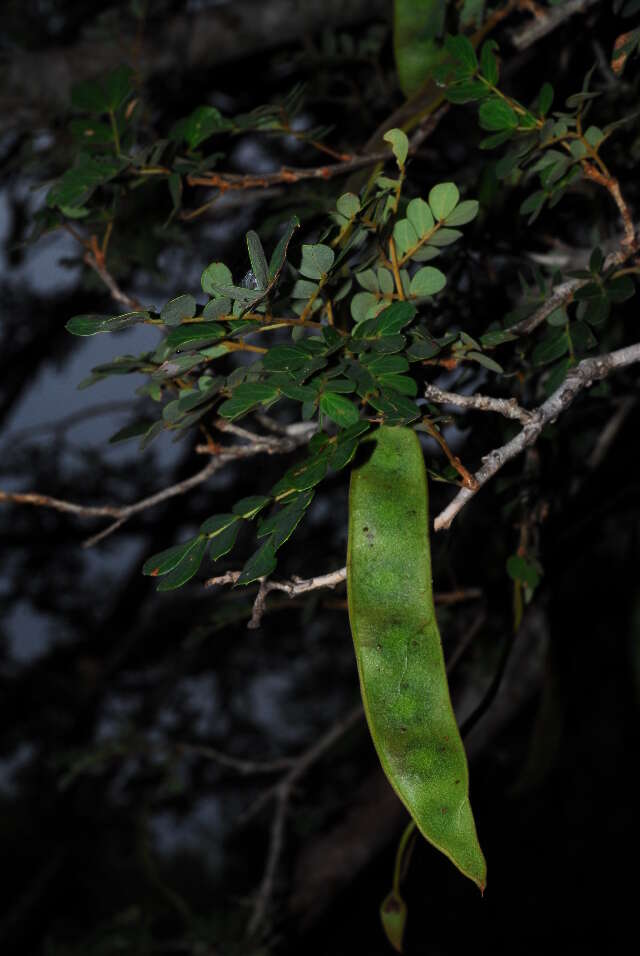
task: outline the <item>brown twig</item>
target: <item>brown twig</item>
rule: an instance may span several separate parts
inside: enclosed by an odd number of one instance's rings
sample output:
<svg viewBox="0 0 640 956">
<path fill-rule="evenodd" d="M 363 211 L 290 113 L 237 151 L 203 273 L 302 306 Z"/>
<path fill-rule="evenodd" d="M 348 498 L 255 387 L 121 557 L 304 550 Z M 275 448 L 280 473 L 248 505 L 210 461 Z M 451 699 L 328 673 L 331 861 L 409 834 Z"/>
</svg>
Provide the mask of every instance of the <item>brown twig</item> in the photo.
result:
<svg viewBox="0 0 640 956">
<path fill-rule="evenodd" d="M 313 433 L 312 429 L 307 428 L 304 432 L 294 435 L 286 435 L 279 439 L 256 437 L 248 445 L 218 446 L 199 446 L 214 456 L 205 467 L 192 476 L 138 501 L 126 506 L 86 506 L 33 492 L 21 493 L 0 491 L 0 502 L 4 501 L 50 508 L 82 517 L 110 517 L 116 519 L 113 523 L 83 543 L 83 547 L 91 547 L 117 530 L 133 516 L 173 497 L 184 494 L 205 481 L 229 462 L 264 453 L 286 453 L 307 442 Z"/>
<path fill-rule="evenodd" d="M 332 164 L 306 168 L 283 167 L 277 171 L 260 175 L 250 174 L 238 174 L 226 172 L 212 172 L 205 175 L 187 175 L 187 183 L 192 186 L 205 186 L 218 189 L 222 192 L 233 190 L 248 190 L 269 188 L 281 184 L 293 184 L 307 180 L 328 180 L 386 160 L 392 157 L 390 149 L 360 156 L 352 156 L 348 160 Z"/>
<path fill-rule="evenodd" d="M 541 405 L 531 413 L 531 419 L 516 436 L 504 445 L 492 451 L 483 459 L 484 465 L 475 473 L 476 489 L 462 488 L 453 500 L 435 519 L 434 526 L 436 531 L 449 528 L 453 520 L 471 498 L 509 461 L 536 442 L 544 426 L 555 419 L 569 407 L 578 393 L 596 381 L 606 377 L 612 371 L 640 362 L 640 342 L 613 352 L 585 359 L 569 371 L 563 384 Z"/>
<path fill-rule="evenodd" d="M 439 445 L 445 454 L 449 462 L 461 477 L 464 488 L 475 489 L 476 485 L 475 479 L 468 470 L 462 463 L 459 457 L 453 453 L 444 437 L 434 424 L 428 418 L 424 417 L 422 423 L 429 433 Z"/>
<path fill-rule="evenodd" d="M 99 247 L 96 236 L 92 236 L 84 244 L 87 250 L 83 258 L 86 264 L 93 269 L 107 287 L 113 299 L 123 305 L 130 311 L 136 311 L 144 309 L 141 303 L 135 298 L 122 291 L 118 284 L 106 267 L 105 250 Z"/>
<path fill-rule="evenodd" d="M 605 188 L 610 194 L 617 206 L 623 222 L 625 236 L 622 242 L 622 246 L 632 251 L 635 249 L 635 231 L 631 213 L 622 195 L 618 179 L 598 169 L 592 163 L 582 162 L 582 168 L 585 176 Z"/>
</svg>

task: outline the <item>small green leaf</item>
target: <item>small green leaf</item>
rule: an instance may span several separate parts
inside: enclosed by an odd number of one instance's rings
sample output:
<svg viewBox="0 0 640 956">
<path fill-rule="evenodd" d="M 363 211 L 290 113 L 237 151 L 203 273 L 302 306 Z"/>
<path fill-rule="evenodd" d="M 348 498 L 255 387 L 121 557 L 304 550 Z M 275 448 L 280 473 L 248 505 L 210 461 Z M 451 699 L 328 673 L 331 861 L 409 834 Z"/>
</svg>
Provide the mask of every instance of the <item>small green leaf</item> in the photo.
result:
<svg viewBox="0 0 640 956">
<path fill-rule="evenodd" d="M 187 117 L 177 122 L 171 131 L 170 137 L 174 140 L 184 140 L 191 150 L 195 149 L 203 142 L 214 134 L 230 129 L 232 125 L 230 121 L 222 116 L 219 110 L 214 107 L 206 105 L 198 107 Z"/>
<path fill-rule="evenodd" d="M 626 275 L 610 281 L 605 287 L 606 294 L 611 302 L 616 303 L 621 303 L 632 297 L 635 293 L 635 285 L 630 275 Z"/>
<path fill-rule="evenodd" d="M 271 534 L 270 543 L 275 553 L 291 536 L 304 516 L 314 496 L 314 491 L 310 490 L 301 494 L 294 500 L 269 518 L 262 522 L 258 530 L 258 537 L 263 537 L 267 534 Z"/>
<path fill-rule="evenodd" d="M 142 573 L 148 576 L 159 576 L 167 574 L 175 568 L 188 554 L 198 543 L 200 539 L 199 536 L 191 539 L 183 543 L 162 551 L 147 559 L 143 566 Z"/>
<path fill-rule="evenodd" d="M 398 256 L 402 257 L 411 249 L 418 245 L 418 236 L 411 222 L 407 219 L 401 219 L 394 224 L 393 236 Z"/>
<path fill-rule="evenodd" d="M 341 394 L 333 392 L 324 392 L 320 397 L 319 404 L 320 410 L 341 427 L 345 427 L 355 424 L 359 419 L 359 411 L 352 401 L 346 398 Z"/>
<path fill-rule="evenodd" d="M 178 352 L 198 347 L 224 337 L 226 333 L 225 328 L 219 323 L 199 322 L 174 328 L 167 336 L 164 343 L 169 352 Z"/>
<path fill-rule="evenodd" d="M 355 194 L 348 192 L 339 197 L 336 204 L 337 209 L 345 218 L 350 219 L 354 217 L 360 210 L 360 202 L 358 198 Z"/>
<path fill-rule="evenodd" d="M 227 514 L 216 514 L 205 520 L 200 527 L 200 533 L 212 538 L 218 535 L 232 525 L 236 523 L 241 519 L 238 514 L 225 513 Z"/>
<path fill-rule="evenodd" d="M 377 376 L 379 382 L 385 389 L 389 389 L 414 399 L 417 395 L 417 384 L 413 378 L 403 375 L 395 373 L 384 373 Z"/>
<path fill-rule="evenodd" d="M 497 84 L 499 77 L 499 72 L 498 63 L 494 52 L 499 47 L 495 40 L 488 40 L 483 45 L 481 52 L 480 65 L 482 74 L 493 87 Z"/>
<path fill-rule="evenodd" d="M 375 294 L 380 291 L 379 283 L 376 272 L 371 268 L 356 273 L 355 278 L 359 285 L 364 289 Z"/>
<path fill-rule="evenodd" d="M 84 315 L 74 317 L 66 323 L 65 328 L 73 334 L 81 336 L 88 336 L 100 333 L 106 333 L 120 330 L 145 321 L 150 317 L 148 312 L 131 312 L 116 316 Z"/>
<path fill-rule="evenodd" d="M 81 315 L 71 318 L 65 325 L 66 330 L 75 335 L 82 336 L 90 336 L 105 331 L 104 327 L 106 322 L 111 321 L 113 317 L 101 315 Z"/>
<path fill-rule="evenodd" d="M 162 322 L 168 326 L 178 326 L 183 319 L 194 317 L 196 312 L 196 300 L 191 294 L 183 294 L 169 301 L 162 310 L 160 316 Z"/>
<path fill-rule="evenodd" d="M 490 131 L 498 131 L 515 129 L 518 125 L 518 116 L 508 103 L 503 100 L 496 97 L 483 101 L 479 108 L 479 121 L 481 128 Z"/>
<path fill-rule="evenodd" d="M 395 128 L 386 132 L 383 137 L 385 141 L 390 143 L 399 168 L 403 169 L 409 150 L 409 141 L 405 132 L 400 129 Z"/>
<path fill-rule="evenodd" d="M 212 562 L 215 562 L 232 550 L 236 542 L 241 525 L 241 521 L 238 516 L 234 516 L 237 520 L 233 523 L 228 525 L 218 533 L 210 538 L 209 549 L 209 557 Z"/>
<path fill-rule="evenodd" d="M 370 310 L 378 304 L 378 300 L 375 295 L 369 292 L 359 292 L 351 299 L 350 308 L 351 315 L 355 322 L 359 323 L 366 319 Z"/>
<path fill-rule="evenodd" d="M 417 313 L 414 305 L 408 302 L 395 302 L 378 314 L 376 321 L 376 330 L 383 336 L 395 334 L 411 322 Z"/>
<path fill-rule="evenodd" d="M 504 370 L 500 364 L 485 354 L 472 350 L 467 352 L 465 358 L 470 359 L 481 365 L 489 370 L 500 373 L 504 373 Z"/>
<path fill-rule="evenodd" d="M 195 576 L 199 569 L 207 547 L 207 538 L 204 536 L 199 536 L 192 547 L 180 562 L 174 569 L 164 576 L 157 588 L 157 591 L 162 592 L 176 589 L 182 586 Z"/>
<path fill-rule="evenodd" d="M 439 270 L 429 265 L 418 270 L 411 280 L 410 287 L 410 294 L 417 297 L 434 295 L 443 289 L 446 284 L 446 276 Z"/>
<path fill-rule="evenodd" d="M 241 517 L 248 520 L 254 518 L 272 499 L 268 496 L 250 496 L 242 499 L 233 506 L 232 511 Z"/>
<path fill-rule="evenodd" d="M 459 192 L 455 183 L 440 183 L 431 189 L 428 199 L 431 210 L 436 220 L 441 221 L 447 218 L 454 210 L 459 200 Z"/>
<path fill-rule="evenodd" d="M 540 581 L 540 574 L 535 565 L 522 556 L 515 554 L 509 557 L 506 564 L 507 571 L 510 577 L 515 581 L 520 581 L 532 589 L 536 588 Z"/>
<path fill-rule="evenodd" d="M 455 242 L 464 235 L 459 230 L 447 228 L 440 228 L 428 239 L 429 244 L 438 247 L 445 247 Z"/>
<path fill-rule="evenodd" d="M 264 356 L 263 363 L 264 370 L 275 371 L 292 372 L 301 368 L 306 365 L 310 358 L 310 353 L 302 347 L 296 346 L 283 345 L 274 347 Z"/>
<path fill-rule="evenodd" d="M 562 305 L 549 314 L 546 318 L 547 324 L 553 327 L 566 326 L 568 319 L 566 310 Z"/>
<path fill-rule="evenodd" d="M 116 444 L 127 440 L 145 435 L 154 423 L 147 419 L 127 425 L 119 430 L 109 438 L 109 444 Z"/>
<path fill-rule="evenodd" d="M 233 419 L 244 414 L 256 405 L 268 402 L 277 397 L 279 391 L 272 386 L 260 383 L 242 383 L 235 388 L 232 397 L 223 402 L 219 408 L 219 414 L 228 419 Z"/>
<path fill-rule="evenodd" d="M 262 244 L 259 237 L 255 231 L 252 230 L 247 233 L 246 238 L 247 246 L 252 269 L 256 279 L 258 289 L 265 290 L 269 283 L 269 274 L 268 265 Z"/>
<path fill-rule="evenodd" d="M 203 272 L 201 278 L 201 283 L 203 291 L 207 294 L 219 298 L 218 287 L 231 286 L 233 283 L 232 274 L 226 265 L 221 262 L 212 262 Z"/>
<path fill-rule="evenodd" d="M 273 547 L 268 539 L 252 556 L 246 563 L 238 580 L 237 585 L 247 585 L 257 580 L 270 574 L 277 567 L 277 561 Z"/>
<path fill-rule="evenodd" d="M 107 75 L 104 81 L 105 97 L 105 102 L 108 110 L 115 112 L 121 105 L 133 92 L 133 86 L 132 82 L 134 74 L 132 69 L 127 66 L 119 66 Z"/>
<path fill-rule="evenodd" d="M 550 83 L 545 82 L 542 87 L 537 97 L 538 111 L 542 116 L 546 116 L 552 104 L 554 95 L 554 90 Z"/>
<path fill-rule="evenodd" d="M 272 254 L 269 264 L 269 272 L 270 282 L 274 282 L 278 277 L 283 267 L 285 262 L 289 244 L 296 229 L 300 227 L 300 221 L 298 217 L 294 215 L 286 225 L 284 234 L 276 246 Z"/>
<path fill-rule="evenodd" d="M 479 203 L 475 200 L 466 200 L 458 204 L 454 211 L 447 216 L 445 220 L 447 226 L 459 226 L 464 225 L 472 221 L 477 215 L 479 208 Z"/>
<path fill-rule="evenodd" d="M 419 238 L 423 238 L 426 234 L 432 230 L 435 225 L 433 215 L 429 206 L 425 200 L 421 198 L 415 198 L 410 201 L 407 207 L 407 217 Z"/>
<path fill-rule="evenodd" d="M 444 46 L 447 51 L 468 74 L 473 74 L 478 68 L 478 60 L 473 46 L 467 36 L 460 34 L 455 36 L 447 35 Z"/>
<path fill-rule="evenodd" d="M 325 274 L 329 272 L 333 264 L 335 256 L 333 251 L 330 247 L 323 244 L 318 244 L 314 245 L 302 245 L 302 259 L 300 267 L 300 273 L 305 276 L 312 279 L 321 279 Z"/>
<path fill-rule="evenodd" d="M 535 365 L 541 365 L 549 363 L 562 356 L 568 351 L 568 339 L 564 328 L 550 328 L 540 343 L 537 344 L 532 353 L 532 360 Z"/>
</svg>

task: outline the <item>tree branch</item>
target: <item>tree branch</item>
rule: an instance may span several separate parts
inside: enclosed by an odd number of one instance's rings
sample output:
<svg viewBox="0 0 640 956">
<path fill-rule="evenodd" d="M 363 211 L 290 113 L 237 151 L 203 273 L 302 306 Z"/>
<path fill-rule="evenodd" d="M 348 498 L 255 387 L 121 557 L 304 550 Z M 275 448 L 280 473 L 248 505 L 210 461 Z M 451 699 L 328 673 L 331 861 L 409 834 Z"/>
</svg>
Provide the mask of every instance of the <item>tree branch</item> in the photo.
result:
<svg viewBox="0 0 640 956">
<path fill-rule="evenodd" d="M 576 14 L 587 12 L 589 8 L 596 4 L 599 0 L 568 0 L 563 5 L 545 11 L 545 17 L 536 17 L 524 26 L 512 31 L 509 36 L 517 50 L 522 51 L 528 48 L 561 25 L 564 21 Z"/>
<path fill-rule="evenodd" d="M 482 411 L 495 412 L 511 419 L 517 420 L 526 425 L 531 420 L 531 413 L 519 405 L 515 398 L 507 399 L 501 399 L 477 394 L 473 395 L 462 395 L 443 390 L 433 384 L 426 384 L 424 394 L 427 399 L 438 404 L 449 404 L 454 406 Z"/>
<path fill-rule="evenodd" d="M 205 481 L 229 462 L 264 453 L 286 453 L 309 441 L 315 429 L 307 426 L 304 430 L 278 438 L 259 436 L 224 422 L 224 430 L 235 430 L 251 441 L 248 445 L 218 446 L 199 446 L 195 449 L 214 455 L 204 468 L 188 478 L 129 505 L 123 506 L 87 506 L 32 492 L 25 493 L 0 491 L 0 502 L 4 501 L 50 508 L 82 517 L 110 517 L 116 519 L 113 523 L 83 543 L 83 547 L 91 547 L 118 529 L 133 516 L 173 497 L 184 494 Z"/>
<path fill-rule="evenodd" d="M 550 297 L 537 309 L 530 315 L 508 328 L 508 331 L 518 335 L 525 335 L 530 333 L 542 323 L 551 313 L 571 300 L 577 290 L 589 283 L 592 279 L 571 279 L 556 286 Z M 626 232 L 619 248 L 607 256 L 602 268 L 606 270 L 622 264 L 638 251 L 639 245 L 637 238 L 632 241 L 628 241 Z"/>
<path fill-rule="evenodd" d="M 577 366 L 569 371 L 563 384 L 541 405 L 531 413 L 531 418 L 511 441 L 492 451 L 483 459 L 484 463 L 475 476 L 477 483 L 477 489 L 462 488 L 453 500 L 434 520 L 435 531 L 448 529 L 456 516 L 471 498 L 509 461 L 536 442 L 544 425 L 553 421 L 571 404 L 578 393 L 596 381 L 606 377 L 611 371 L 640 362 L 640 342 L 613 352 L 582 360 Z"/>
<path fill-rule="evenodd" d="M 283 846 L 285 822 L 291 795 L 295 785 L 306 772 L 346 733 L 360 720 L 363 714 L 362 704 L 358 703 L 343 717 L 336 721 L 318 741 L 297 758 L 293 766 L 278 784 L 266 791 L 253 805 L 243 817 L 243 823 L 255 815 L 274 798 L 276 799 L 276 810 L 271 824 L 268 853 L 264 871 L 255 899 L 251 916 L 247 928 L 247 936 L 254 936 L 263 925 L 273 890 L 276 873 Z"/>
</svg>

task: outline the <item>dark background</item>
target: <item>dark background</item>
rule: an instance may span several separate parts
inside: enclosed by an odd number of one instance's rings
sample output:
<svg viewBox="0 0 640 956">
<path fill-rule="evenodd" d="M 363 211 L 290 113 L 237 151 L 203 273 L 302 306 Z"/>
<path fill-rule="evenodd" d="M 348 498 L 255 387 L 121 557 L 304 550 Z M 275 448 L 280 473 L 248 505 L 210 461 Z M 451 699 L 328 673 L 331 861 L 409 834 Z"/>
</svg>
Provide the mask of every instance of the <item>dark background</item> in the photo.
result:
<svg viewBox="0 0 640 956">
<path fill-rule="evenodd" d="M 253 592 L 205 591 L 197 581 L 175 593 L 159 596 L 139 571 L 146 556 L 184 537 L 210 513 L 277 480 L 290 459 L 265 457 L 230 468 L 194 492 L 144 513 L 95 548 L 83 551 L 82 540 L 103 525 L 39 508 L 0 505 L 2 552 L 0 600 L 0 833 L 6 881 L 0 908 L 1 952 L 74 956 L 81 954 L 389 953 L 377 916 L 406 816 L 380 773 L 362 721 L 356 723 L 305 775 L 296 788 L 264 939 L 245 941 L 244 928 L 264 864 L 272 804 L 243 826 L 240 815 L 279 775 L 239 774 L 194 749 L 201 745 L 256 762 L 299 755 L 357 703 L 357 679 L 342 589 L 291 602 L 272 596 L 261 630 L 246 630 Z M 440 609 L 446 655 L 473 636 L 451 678 L 457 713 L 463 721 L 485 696 L 507 647 L 511 651 L 499 692 L 468 738 L 474 811 L 490 874 L 484 898 L 426 843 L 416 847 L 405 888 L 409 909 L 406 952 L 454 955 L 472 946 L 496 953 L 536 953 L 548 945 L 574 952 L 612 951 L 634 927 L 640 658 L 638 425 L 631 378 L 613 395 L 632 402 L 605 460 L 593 473 L 584 469 L 585 456 L 612 413 L 606 398 L 575 402 L 567 430 L 550 429 L 524 464 L 516 461 L 507 475 L 520 483 L 519 506 L 546 505 L 547 517 L 537 531 L 544 578 L 514 638 L 511 582 L 503 568 L 518 542 L 514 512 L 504 516 L 504 488 L 485 490 L 433 545 L 436 591 L 477 586 L 482 599 Z M 58 231 L 31 244 L 32 217 L 69 155 L 65 108 L 71 82 L 115 65 L 138 42 L 151 117 L 161 133 L 196 106 L 209 102 L 232 114 L 271 101 L 301 81 L 309 83 L 302 122 L 333 124 L 328 143 L 355 151 L 401 100 L 395 84 L 386 4 L 295 5 L 265 4 L 151 3 L 143 25 L 129 4 L 9 3 L 3 12 L 0 110 L 0 428 L 0 486 L 90 503 L 132 502 L 198 470 L 191 438 L 175 445 L 163 437 L 141 456 L 129 445 L 109 447 L 105 440 L 125 422 L 132 395 L 130 378 L 112 378 L 88 392 L 74 388 L 97 362 L 148 347 L 151 329 L 74 340 L 63 328 L 70 315 L 113 311 L 107 292 L 85 267 L 71 237 Z M 133 202 L 112 262 L 120 284 L 151 305 L 198 286 L 201 269 L 219 258 L 243 270 L 243 230 L 253 225 L 265 235 L 292 210 L 311 223 L 323 196 L 338 196 L 337 184 L 250 196 L 192 222 L 160 227 L 170 209 L 166 187 L 141 191 Z M 533 236 L 477 163 L 477 129 L 465 111 L 452 111 L 415 159 L 411 174 L 418 190 L 446 178 L 486 184 L 492 211 L 465 253 L 494 268 L 468 291 L 465 309 L 506 312 L 516 267 L 551 234 L 584 246 L 593 239 L 580 195 L 550 214 Z M 584 71 L 625 27 L 605 2 L 519 55 L 500 34 L 515 96 L 527 100 L 547 77 L 565 95 L 580 88 Z M 329 481 L 284 555 L 278 574 L 320 574 L 345 564 L 347 487 L 343 474 Z M 316 153 L 288 138 L 247 136 L 234 143 L 226 168 L 254 172 L 319 162 Z M 491 423 L 469 416 L 454 435 L 471 465 L 497 441 Z M 633 205 L 637 131 L 628 130 L 611 158 Z M 638 101 L 632 69 L 616 110 Z M 450 499 L 449 486 L 432 484 L 433 514 Z M 350 45 L 366 35 L 372 42 L 366 56 Z M 638 321 L 633 299 L 624 314 Z"/>
</svg>

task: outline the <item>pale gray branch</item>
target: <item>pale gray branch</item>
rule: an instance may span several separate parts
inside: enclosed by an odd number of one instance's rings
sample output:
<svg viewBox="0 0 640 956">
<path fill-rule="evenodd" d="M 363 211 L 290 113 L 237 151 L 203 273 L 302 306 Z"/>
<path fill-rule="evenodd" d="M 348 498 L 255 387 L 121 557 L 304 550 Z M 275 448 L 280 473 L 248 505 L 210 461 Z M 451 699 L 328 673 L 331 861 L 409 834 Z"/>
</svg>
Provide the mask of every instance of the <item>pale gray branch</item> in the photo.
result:
<svg viewBox="0 0 640 956">
<path fill-rule="evenodd" d="M 554 30 L 569 18 L 577 14 L 586 12 L 600 0 L 568 0 L 564 4 L 545 11 L 545 15 L 536 17 L 524 26 L 510 32 L 510 38 L 515 47 L 521 52 L 537 42 L 543 37 Z"/>
<path fill-rule="evenodd" d="M 640 342 L 610 353 L 584 359 L 574 368 L 569 371 L 563 384 L 541 405 L 531 413 L 531 419 L 516 436 L 504 445 L 492 451 L 483 459 L 484 464 L 475 475 L 476 488 L 462 488 L 451 502 L 435 519 L 434 526 L 436 531 L 449 528 L 455 517 L 471 498 L 509 461 L 520 454 L 524 449 L 536 442 L 544 425 L 554 421 L 571 404 L 578 393 L 614 370 L 640 362 Z"/>
<path fill-rule="evenodd" d="M 254 601 L 252 616 L 248 624 L 248 628 L 255 629 L 259 627 L 262 617 L 266 610 L 266 597 L 272 591 L 282 591 L 292 598 L 300 594 L 323 588 L 333 588 L 346 580 L 346 566 L 336 571 L 308 579 L 304 579 L 294 576 L 291 580 L 273 581 L 261 579 L 256 597 Z M 204 582 L 206 587 L 236 583 L 241 573 L 240 571 L 230 571 L 220 576 L 213 577 Z"/>
<path fill-rule="evenodd" d="M 475 410 L 493 412 L 500 414 L 510 419 L 517 420 L 526 425 L 531 419 L 531 412 L 524 409 L 518 404 L 515 398 L 503 399 L 476 394 L 472 395 L 463 395 L 446 391 L 433 384 L 426 384 L 424 394 L 427 399 L 438 404 L 448 404 L 463 408 L 470 408 Z"/>
</svg>

